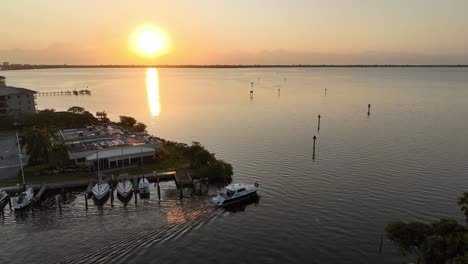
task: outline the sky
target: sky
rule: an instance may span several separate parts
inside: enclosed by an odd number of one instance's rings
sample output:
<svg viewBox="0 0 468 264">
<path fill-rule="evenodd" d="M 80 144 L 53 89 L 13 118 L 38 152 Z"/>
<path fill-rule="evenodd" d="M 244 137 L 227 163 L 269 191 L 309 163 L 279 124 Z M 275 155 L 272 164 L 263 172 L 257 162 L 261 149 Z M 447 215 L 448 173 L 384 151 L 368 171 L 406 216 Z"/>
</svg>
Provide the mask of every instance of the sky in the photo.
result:
<svg viewBox="0 0 468 264">
<path fill-rule="evenodd" d="M 40 64 L 468 64 L 468 0 L 392 0 L 206 0 L 83 0 L 79 1 L 65 0 L 19 0 L 11 1 L 1 0 L 0 31 L 0 62 Z M 143 25 L 153 25 L 165 35 L 167 52 L 155 57 L 146 57 L 134 52 L 131 47 L 133 32 Z"/>
</svg>

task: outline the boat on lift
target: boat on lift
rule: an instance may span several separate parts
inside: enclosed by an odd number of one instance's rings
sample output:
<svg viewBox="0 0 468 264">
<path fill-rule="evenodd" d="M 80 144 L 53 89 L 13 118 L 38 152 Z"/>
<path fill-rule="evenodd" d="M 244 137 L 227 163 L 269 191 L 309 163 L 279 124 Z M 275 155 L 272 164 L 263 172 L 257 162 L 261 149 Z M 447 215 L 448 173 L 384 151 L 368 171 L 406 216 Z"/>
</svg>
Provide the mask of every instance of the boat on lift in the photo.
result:
<svg viewBox="0 0 468 264">
<path fill-rule="evenodd" d="M 235 184 L 231 184 L 225 187 L 225 192 L 219 194 L 212 198 L 212 202 L 219 207 L 224 207 L 238 203 L 246 200 L 252 197 L 257 195 L 258 183 L 250 184 L 237 183 Z"/>
<path fill-rule="evenodd" d="M 127 179 L 125 179 L 123 180 L 118 182 L 116 189 L 117 191 L 117 197 L 122 203 L 127 204 L 131 199 L 133 195 L 133 185 L 131 181 Z"/>
<path fill-rule="evenodd" d="M 29 187 L 27 188 L 23 187 L 26 188 L 16 196 L 13 199 L 13 209 L 17 211 L 20 210 L 28 208 L 32 203 L 34 197 L 34 193 L 33 188 Z"/>
<path fill-rule="evenodd" d="M 149 189 L 150 184 L 148 180 L 143 176 L 139 181 L 138 186 L 138 191 L 140 194 L 140 198 L 149 198 L 150 194 L 150 187 Z"/>
<path fill-rule="evenodd" d="M 3 190 L 0 190 L 0 211 L 2 211 L 8 202 L 9 198 L 8 194 Z"/>
<path fill-rule="evenodd" d="M 23 167 L 23 156 L 21 152 L 21 149 L 19 139 L 18 132 L 16 133 L 18 152 L 18 156 L 19 158 L 23 183 L 22 187 L 23 191 L 22 191 L 13 198 L 13 209 L 16 211 L 22 210 L 28 208 L 32 203 L 34 196 L 34 192 L 33 188 L 29 187 L 26 187 L 26 186 Z"/>
<path fill-rule="evenodd" d="M 110 186 L 107 182 L 103 180 L 101 174 L 100 176 L 99 163 L 98 149 L 96 149 L 97 170 L 97 176 L 98 180 L 96 184 L 94 185 L 92 189 L 92 193 L 93 201 L 98 205 L 103 205 L 109 199 L 110 193 Z"/>
</svg>

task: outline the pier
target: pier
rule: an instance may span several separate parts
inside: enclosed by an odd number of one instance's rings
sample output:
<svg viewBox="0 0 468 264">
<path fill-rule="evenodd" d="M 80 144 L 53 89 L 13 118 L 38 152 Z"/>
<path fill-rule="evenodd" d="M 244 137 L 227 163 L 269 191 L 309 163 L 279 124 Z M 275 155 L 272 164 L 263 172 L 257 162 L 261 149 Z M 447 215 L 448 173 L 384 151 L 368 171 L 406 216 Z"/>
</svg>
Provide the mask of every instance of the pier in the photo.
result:
<svg viewBox="0 0 468 264">
<path fill-rule="evenodd" d="M 36 95 L 39 96 L 67 96 L 76 95 L 74 96 L 83 95 L 91 95 L 91 91 L 86 89 L 82 90 L 77 90 L 69 91 L 71 90 L 61 91 L 53 91 L 37 92 Z"/>
</svg>

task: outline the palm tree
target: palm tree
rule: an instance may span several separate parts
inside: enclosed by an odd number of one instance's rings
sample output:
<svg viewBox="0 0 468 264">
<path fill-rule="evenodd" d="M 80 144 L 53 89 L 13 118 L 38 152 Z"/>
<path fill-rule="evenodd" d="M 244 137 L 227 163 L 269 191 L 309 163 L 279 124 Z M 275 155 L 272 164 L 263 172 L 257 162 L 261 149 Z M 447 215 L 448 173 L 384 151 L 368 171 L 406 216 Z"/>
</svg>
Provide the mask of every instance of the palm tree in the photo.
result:
<svg viewBox="0 0 468 264">
<path fill-rule="evenodd" d="M 48 161 L 48 152 L 51 147 L 51 139 L 55 137 L 53 133 L 50 128 L 32 127 L 24 131 L 22 138 L 20 143 L 22 147 L 26 147 L 26 152 L 30 157 L 30 163 L 36 163 L 42 161 Z"/>
<path fill-rule="evenodd" d="M 457 202 L 458 205 L 462 206 L 461 209 L 463 212 L 466 218 L 466 222 L 468 223 L 468 192 L 464 192 L 462 196 L 458 197 Z"/>
</svg>

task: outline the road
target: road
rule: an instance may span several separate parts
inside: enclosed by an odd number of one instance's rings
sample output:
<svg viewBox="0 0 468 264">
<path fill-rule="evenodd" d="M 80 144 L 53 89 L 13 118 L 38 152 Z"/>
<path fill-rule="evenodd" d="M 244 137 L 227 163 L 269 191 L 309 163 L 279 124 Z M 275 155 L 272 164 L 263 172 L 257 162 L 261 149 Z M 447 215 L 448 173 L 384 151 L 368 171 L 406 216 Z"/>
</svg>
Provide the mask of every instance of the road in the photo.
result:
<svg viewBox="0 0 468 264">
<path fill-rule="evenodd" d="M 16 135 L 15 131 L 0 131 L 0 179 L 14 178 L 18 176 L 20 172 L 20 165 L 19 167 L 20 162 L 18 154 L 18 150 L 16 144 Z M 27 162 L 23 158 L 23 163 Z"/>
</svg>

